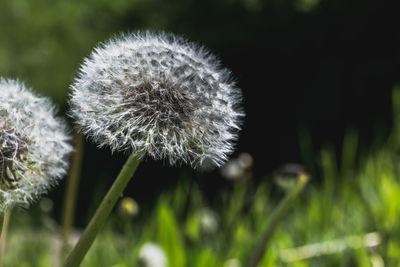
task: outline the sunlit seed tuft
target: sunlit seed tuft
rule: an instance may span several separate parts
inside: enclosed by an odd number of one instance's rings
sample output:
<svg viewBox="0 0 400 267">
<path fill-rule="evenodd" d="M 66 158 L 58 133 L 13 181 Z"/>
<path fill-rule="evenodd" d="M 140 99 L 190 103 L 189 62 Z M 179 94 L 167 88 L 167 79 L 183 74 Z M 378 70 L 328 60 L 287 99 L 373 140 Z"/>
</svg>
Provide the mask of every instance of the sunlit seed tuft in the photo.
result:
<svg viewBox="0 0 400 267">
<path fill-rule="evenodd" d="M 109 41 L 96 48 L 83 64 L 78 77 L 71 86 L 72 90 L 70 102 L 72 116 L 85 134 L 92 138 L 100 146 L 110 146 L 113 151 L 130 150 L 139 156 L 148 155 L 156 159 L 166 160 L 171 164 L 182 162 L 187 163 L 195 167 L 207 165 L 221 165 L 233 149 L 233 143 L 237 138 L 241 120 L 244 115 L 240 107 L 241 91 L 232 80 L 230 71 L 221 67 L 218 59 L 203 48 L 171 34 L 156 34 L 145 32 L 122 36 Z"/>
</svg>

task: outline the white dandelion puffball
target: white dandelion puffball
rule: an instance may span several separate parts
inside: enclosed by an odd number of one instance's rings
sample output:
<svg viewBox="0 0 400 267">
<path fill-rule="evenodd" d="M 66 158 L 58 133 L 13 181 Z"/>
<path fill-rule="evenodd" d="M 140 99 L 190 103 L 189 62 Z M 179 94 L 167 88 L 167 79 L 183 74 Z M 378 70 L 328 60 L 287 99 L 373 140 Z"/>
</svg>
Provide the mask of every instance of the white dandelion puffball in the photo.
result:
<svg viewBox="0 0 400 267">
<path fill-rule="evenodd" d="M 54 117 L 54 108 L 48 99 L 36 96 L 19 81 L 0 79 L 0 213 L 4 212 L 5 209 L 17 205 L 27 206 L 39 197 L 58 182 L 66 172 L 67 166 L 67 157 L 72 150 L 69 142 L 69 137 L 66 133 L 66 127 L 62 121 Z"/>
<path fill-rule="evenodd" d="M 237 138 L 241 120 L 244 114 L 240 106 L 241 98 L 241 91 L 232 80 L 230 71 L 221 67 L 217 58 L 210 54 L 203 48 L 171 34 L 156 34 L 145 32 L 122 36 L 111 40 L 96 48 L 81 66 L 79 75 L 72 85 L 72 92 L 70 102 L 72 116 L 85 134 L 92 138 L 100 147 L 110 146 L 113 151 L 131 150 L 139 156 L 150 155 L 155 159 L 166 160 L 172 165 L 181 162 L 187 163 L 195 167 L 205 164 L 220 166 L 233 150 L 233 143 Z"/>
<path fill-rule="evenodd" d="M 144 267 L 166 267 L 167 265 L 167 258 L 162 248 L 156 244 L 152 243 L 146 243 L 140 248 L 139 255 L 139 266 Z"/>
</svg>

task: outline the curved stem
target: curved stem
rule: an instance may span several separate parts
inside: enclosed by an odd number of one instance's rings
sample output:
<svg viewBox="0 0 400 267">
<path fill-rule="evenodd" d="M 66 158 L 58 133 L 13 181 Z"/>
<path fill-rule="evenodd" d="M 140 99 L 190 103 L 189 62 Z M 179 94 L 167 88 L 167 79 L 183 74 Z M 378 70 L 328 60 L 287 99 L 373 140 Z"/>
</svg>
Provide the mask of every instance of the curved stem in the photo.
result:
<svg viewBox="0 0 400 267">
<path fill-rule="evenodd" d="M 72 157 L 71 164 L 71 169 L 70 174 L 67 180 L 66 191 L 64 196 L 62 222 L 63 233 L 64 243 L 64 258 L 67 254 L 67 252 L 70 248 L 70 242 L 69 238 L 73 224 L 78 188 L 81 169 L 81 165 L 83 153 L 83 135 L 80 133 L 75 133 L 74 142 L 74 146 L 75 150 Z"/>
<path fill-rule="evenodd" d="M 0 267 L 2 267 L 4 263 L 5 247 L 6 238 L 8 229 L 9 221 L 11 213 L 11 209 L 9 208 L 7 208 L 2 219 L 3 219 L 2 224 L 0 239 Z"/>
<path fill-rule="evenodd" d="M 301 173 L 298 178 L 297 183 L 295 187 L 280 203 L 273 212 L 270 218 L 270 220 L 265 231 L 262 236 L 262 237 L 257 246 L 249 262 L 248 267 L 256 267 L 262 258 L 266 251 L 269 242 L 277 226 L 282 218 L 285 214 L 287 210 L 302 190 L 310 178 L 305 174 Z"/>
<path fill-rule="evenodd" d="M 131 154 L 111 187 L 102 201 L 100 205 L 97 209 L 95 213 L 82 235 L 65 262 L 64 267 L 75 267 L 79 266 L 87 252 L 91 246 L 96 236 L 99 231 L 104 225 L 112 209 L 115 205 L 120 196 L 135 172 L 139 163 L 140 163 L 141 159 L 138 159 L 135 155 Z"/>
</svg>

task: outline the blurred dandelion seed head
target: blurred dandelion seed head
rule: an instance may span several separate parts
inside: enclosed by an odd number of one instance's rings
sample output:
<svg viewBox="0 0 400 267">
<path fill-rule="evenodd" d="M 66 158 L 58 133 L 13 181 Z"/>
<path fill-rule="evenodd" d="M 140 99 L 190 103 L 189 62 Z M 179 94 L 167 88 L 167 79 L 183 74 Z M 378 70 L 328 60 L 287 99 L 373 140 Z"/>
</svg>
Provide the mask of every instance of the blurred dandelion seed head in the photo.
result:
<svg viewBox="0 0 400 267">
<path fill-rule="evenodd" d="M 64 123 L 54 117 L 54 108 L 48 99 L 35 96 L 19 81 L 0 79 L 0 214 L 7 208 L 16 205 L 26 206 L 44 193 L 52 186 L 66 173 L 67 163 L 66 158 L 72 149 L 68 142 L 69 140 Z"/>
<path fill-rule="evenodd" d="M 248 153 L 244 152 L 239 155 L 238 160 L 239 165 L 244 169 L 250 169 L 253 165 L 253 157 Z"/>
<path fill-rule="evenodd" d="M 296 186 L 298 178 L 304 177 L 308 179 L 307 177 L 311 177 L 305 171 L 303 166 L 300 164 L 292 163 L 288 163 L 283 165 L 280 169 L 276 170 L 273 174 L 273 177 L 275 184 L 286 191 L 294 190 L 292 189 Z"/>
<path fill-rule="evenodd" d="M 139 266 L 142 267 L 166 267 L 167 265 L 167 259 L 166 255 L 164 251 L 159 245 L 152 243 L 146 243 L 140 248 L 139 255 Z"/>
<path fill-rule="evenodd" d="M 97 47 L 85 61 L 80 70 L 79 76 L 72 85 L 71 103 L 71 114 L 85 133 L 101 146 L 110 146 L 113 151 L 131 150 L 139 156 L 148 155 L 155 159 L 166 160 L 172 165 L 183 162 L 196 167 L 206 164 L 220 166 L 231 152 L 239 130 L 241 119 L 244 115 L 240 106 L 241 98 L 241 91 L 232 80 L 230 71 L 221 67 L 218 59 L 203 48 L 171 34 L 156 34 L 145 32 L 122 36 L 109 41 Z"/>
<path fill-rule="evenodd" d="M 253 164 L 253 157 L 248 153 L 242 153 L 237 157 L 239 158 L 230 159 L 220 170 L 221 175 L 228 180 L 233 181 L 243 181 L 251 178 L 251 172 L 250 174 Z"/>
</svg>

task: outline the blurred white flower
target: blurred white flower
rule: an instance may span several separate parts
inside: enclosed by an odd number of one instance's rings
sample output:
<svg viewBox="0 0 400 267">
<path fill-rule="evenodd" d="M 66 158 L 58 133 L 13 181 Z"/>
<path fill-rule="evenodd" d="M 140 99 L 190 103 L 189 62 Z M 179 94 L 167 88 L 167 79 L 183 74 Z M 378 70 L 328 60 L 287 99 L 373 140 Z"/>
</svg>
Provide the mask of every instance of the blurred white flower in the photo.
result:
<svg viewBox="0 0 400 267">
<path fill-rule="evenodd" d="M 54 117 L 54 108 L 48 99 L 36 96 L 21 83 L 13 80 L 0 79 L 0 203 L 0 214 L 7 208 L 16 205 L 26 206 L 31 202 L 37 199 L 50 188 L 58 183 L 65 173 L 68 165 L 67 158 L 72 149 L 69 143 L 70 138 L 67 134 L 65 123 Z"/>
<path fill-rule="evenodd" d="M 230 180 L 234 181 L 245 180 L 251 177 L 251 173 L 250 172 L 253 165 L 253 159 L 251 155 L 247 153 L 241 153 L 238 158 L 232 159 L 227 162 L 221 169 L 220 171 L 222 176 L 227 179 Z"/>
<path fill-rule="evenodd" d="M 232 259 L 227 260 L 224 264 L 224 267 L 240 267 L 242 266 L 239 260 L 234 258 Z"/>
<path fill-rule="evenodd" d="M 229 161 L 221 168 L 221 170 L 220 171 L 222 176 L 227 179 L 230 180 L 236 180 L 240 178 L 243 175 L 244 171 L 239 162 L 237 159 L 233 159 Z"/>
<path fill-rule="evenodd" d="M 200 230 L 202 234 L 213 234 L 217 232 L 218 228 L 218 217 L 216 213 L 213 210 L 209 209 L 202 209 L 199 213 L 199 218 Z"/>
<path fill-rule="evenodd" d="M 146 243 L 140 248 L 139 255 L 139 266 L 142 267 L 166 267 L 167 265 L 167 258 L 162 248 L 156 244 L 152 243 Z"/>
<path fill-rule="evenodd" d="M 166 160 L 171 164 L 184 162 L 196 167 L 203 165 L 221 165 L 232 151 L 240 126 L 240 122 L 244 114 L 240 107 L 241 91 L 232 80 L 230 71 L 221 67 L 219 61 L 205 49 L 171 34 L 156 34 L 145 32 L 122 36 L 109 41 L 96 48 L 81 67 L 79 76 L 72 85 L 72 93 L 70 102 L 72 115 L 85 133 L 101 146 L 110 146 L 113 151 L 131 150 L 139 156 L 149 155 L 156 159 Z"/>
<path fill-rule="evenodd" d="M 244 169 L 250 169 L 253 165 L 253 157 L 248 153 L 241 153 L 238 158 L 238 162 L 240 166 Z"/>
</svg>

